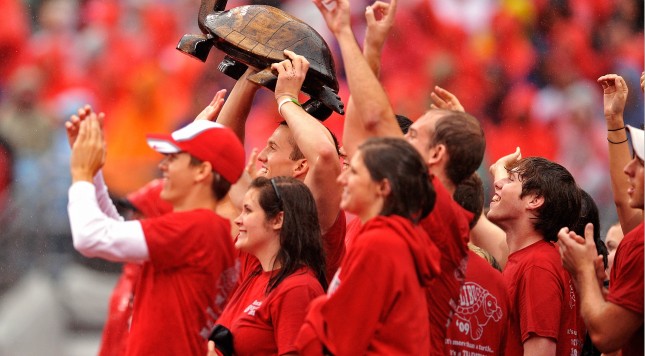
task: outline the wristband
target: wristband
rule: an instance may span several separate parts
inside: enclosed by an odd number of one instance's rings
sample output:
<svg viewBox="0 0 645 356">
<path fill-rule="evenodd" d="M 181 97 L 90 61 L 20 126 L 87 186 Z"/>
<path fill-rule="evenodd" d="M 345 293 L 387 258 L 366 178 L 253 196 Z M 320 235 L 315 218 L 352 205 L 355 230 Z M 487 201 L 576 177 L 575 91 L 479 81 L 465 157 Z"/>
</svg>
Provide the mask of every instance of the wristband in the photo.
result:
<svg viewBox="0 0 645 356">
<path fill-rule="evenodd" d="M 289 97 L 284 97 L 278 104 L 278 111 L 280 115 L 281 116 L 282 116 L 281 111 L 282 106 L 287 103 L 292 102 L 297 105 L 301 107 L 301 105 L 295 98 Z"/>
<path fill-rule="evenodd" d="M 612 144 L 619 144 L 627 142 L 628 140 L 627 138 L 622 141 L 617 141 L 619 142 L 612 141 L 608 138 L 607 137 L 607 141 Z"/>
<path fill-rule="evenodd" d="M 625 126 L 622 127 L 614 129 L 607 129 L 607 131 L 611 131 L 611 132 L 615 131 L 619 131 L 620 130 L 625 129 Z"/>
</svg>

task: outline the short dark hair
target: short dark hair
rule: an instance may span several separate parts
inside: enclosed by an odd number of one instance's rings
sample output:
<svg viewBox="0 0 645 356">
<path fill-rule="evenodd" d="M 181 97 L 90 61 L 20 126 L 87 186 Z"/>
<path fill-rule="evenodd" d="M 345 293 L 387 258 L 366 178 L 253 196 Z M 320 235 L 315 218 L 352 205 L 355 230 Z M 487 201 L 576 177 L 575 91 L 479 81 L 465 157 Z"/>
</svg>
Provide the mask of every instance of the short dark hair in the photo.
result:
<svg viewBox="0 0 645 356">
<path fill-rule="evenodd" d="M 593 223 L 593 238 L 596 246 L 597 254 L 603 256 L 603 263 L 606 270 L 608 263 L 608 251 L 606 246 L 600 235 L 600 221 L 598 208 L 594 200 L 589 193 L 582 189 L 580 189 L 581 199 L 581 207 L 578 221 L 570 229 L 580 236 L 585 237 L 585 228 L 588 223 Z"/>
<path fill-rule="evenodd" d="M 231 183 L 224 178 L 217 172 L 213 170 L 213 179 L 211 185 L 211 190 L 216 199 L 219 200 L 223 199 L 229 191 L 231 187 Z M 197 166 L 203 163 L 203 161 L 191 155 L 190 156 L 190 166 Z"/>
<path fill-rule="evenodd" d="M 473 218 L 469 224 L 470 230 L 474 227 L 481 215 L 483 210 L 484 200 L 484 191 L 483 182 L 476 172 L 469 177 L 465 179 L 457 185 L 454 193 L 453 194 L 453 199 L 462 207 L 473 214 Z"/>
<path fill-rule="evenodd" d="M 372 179 L 377 182 L 385 179 L 389 181 L 391 192 L 386 199 L 380 215 L 397 215 L 407 218 L 416 223 L 428 215 L 434 206 L 436 194 L 430 180 L 427 167 L 423 159 L 417 150 L 405 140 L 398 138 L 370 138 L 358 147 L 365 165 Z"/>
<path fill-rule="evenodd" d="M 544 239 L 548 241 L 557 241 L 557 233 L 563 227 L 573 226 L 579 219 L 581 203 L 581 197 L 580 192 L 572 175 L 563 166 L 541 157 L 530 157 L 519 160 L 506 169 L 511 173 L 517 173 L 522 186 L 521 198 L 531 194 L 544 198 L 544 203 L 537 210 L 537 216 L 534 220 L 533 227 L 542 234 Z"/>
<path fill-rule="evenodd" d="M 430 141 L 430 148 L 440 144 L 445 144 L 449 158 L 446 168 L 446 173 L 449 179 L 456 185 L 468 177 L 477 170 L 483 160 L 485 148 L 485 141 L 484 132 L 477 119 L 465 112 L 442 110 L 442 115 L 437 121 L 434 128 L 434 133 Z"/>
<path fill-rule="evenodd" d="M 399 127 L 401 130 L 403 134 L 407 134 L 411 125 L 414 122 L 407 117 L 403 115 L 396 114 L 395 117 Z"/>
<path fill-rule="evenodd" d="M 292 148 L 292 150 L 289 156 L 289 160 L 295 161 L 306 158 L 298 146 L 293 135 L 290 135 L 288 141 Z M 331 135 L 337 153 L 340 157 L 340 147 L 339 142 L 336 136 L 330 129 L 325 126 L 325 127 Z M 282 126 L 289 127 L 286 121 L 282 121 L 279 125 Z"/>
<path fill-rule="evenodd" d="M 324 289 L 328 288 L 325 273 L 325 259 L 320 228 L 315 201 L 308 187 L 300 181 L 291 177 L 276 177 L 269 179 L 260 176 L 252 181 L 249 189 L 257 189 L 259 194 L 259 204 L 264 211 L 268 220 L 275 218 L 279 212 L 284 211 L 283 223 L 280 232 L 280 249 L 274 261 L 281 263 L 281 268 L 271 277 L 267 286 L 266 294 L 278 286 L 280 282 L 303 266 L 309 267 L 314 273 Z"/>
</svg>

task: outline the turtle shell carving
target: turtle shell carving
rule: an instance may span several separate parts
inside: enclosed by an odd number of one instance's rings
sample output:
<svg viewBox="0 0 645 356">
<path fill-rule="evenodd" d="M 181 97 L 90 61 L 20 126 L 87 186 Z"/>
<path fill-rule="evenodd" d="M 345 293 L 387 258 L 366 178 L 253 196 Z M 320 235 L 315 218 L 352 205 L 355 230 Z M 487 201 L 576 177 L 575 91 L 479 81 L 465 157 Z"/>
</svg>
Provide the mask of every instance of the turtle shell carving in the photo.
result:
<svg viewBox="0 0 645 356">
<path fill-rule="evenodd" d="M 203 35 L 185 35 L 176 48 L 205 62 L 211 48 L 215 46 L 227 55 L 219 66 L 220 71 L 238 80 L 249 65 L 262 70 L 247 78 L 274 91 L 277 78 L 276 74 L 272 72 L 270 66 L 285 59 L 284 49 L 290 50 L 307 58 L 311 64 L 301 90 L 311 97 L 302 107 L 319 120 L 326 119 L 334 111 L 344 115 L 344 107 L 338 95 L 338 85 L 333 58 L 330 49 L 322 37 L 312 28 L 300 20 L 272 6 L 256 5 L 241 6 L 224 11 L 225 1 L 221 1 L 214 5 L 215 10 L 209 13 L 203 11 L 210 5 L 202 3 L 199 22 Z"/>
</svg>

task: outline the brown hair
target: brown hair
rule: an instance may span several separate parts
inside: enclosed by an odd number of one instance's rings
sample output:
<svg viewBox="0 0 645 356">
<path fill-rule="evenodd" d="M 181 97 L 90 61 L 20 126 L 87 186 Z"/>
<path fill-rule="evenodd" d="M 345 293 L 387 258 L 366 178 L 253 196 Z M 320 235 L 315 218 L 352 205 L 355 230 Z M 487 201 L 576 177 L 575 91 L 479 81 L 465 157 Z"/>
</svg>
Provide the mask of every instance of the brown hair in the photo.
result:
<svg viewBox="0 0 645 356">
<path fill-rule="evenodd" d="M 252 181 L 249 189 L 257 189 L 259 194 L 259 204 L 264 211 L 268 220 L 273 219 L 279 212 L 284 211 L 283 223 L 280 232 L 280 247 L 274 263 L 279 262 L 282 267 L 271 277 L 267 286 L 267 293 L 274 289 L 280 282 L 303 266 L 310 267 L 325 290 L 327 286 L 325 271 L 325 260 L 321 234 L 315 201 L 308 187 L 303 183 L 292 177 L 277 177 L 270 179 L 259 177 Z"/>
<path fill-rule="evenodd" d="M 574 226 L 580 217 L 581 203 L 581 194 L 572 175 L 561 165 L 541 157 L 529 157 L 520 160 L 506 169 L 510 172 L 517 173 L 522 186 L 521 198 L 531 194 L 544 198 L 544 203 L 537 210 L 537 215 L 534 219 L 533 227 L 542 234 L 544 239 L 548 241 L 557 241 L 557 233 L 563 227 Z"/>
<path fill-rule="evenodd" d="M 445 144 L 449 158 L 446 168 L 446 173 L 449 179 L 456 185 L 476 171 L 483 159 L 485 148 L 485 140 L 484 133 L 477 119 L 470 115 L 464 112 L 442 110 L 442 115 L 437 121 L 434 128 L 434 133 L 430 141 L 430 148 L 439 144 Z"/>
<path fill-rule="evenodd" d="M 385 179 L 389 181 L 391 192 L 386 199 L 380 215 L 397 215 L 407 218 L 416 223 L 428 215 L 434 206 L 436 194 L 429 178 L 428 169 L 423 159 L 417 150 L 405 140 L 397 138 L 370 138 L 359 146 L 363 161 L 373 181 L 381 181 Z"/>
</svg>

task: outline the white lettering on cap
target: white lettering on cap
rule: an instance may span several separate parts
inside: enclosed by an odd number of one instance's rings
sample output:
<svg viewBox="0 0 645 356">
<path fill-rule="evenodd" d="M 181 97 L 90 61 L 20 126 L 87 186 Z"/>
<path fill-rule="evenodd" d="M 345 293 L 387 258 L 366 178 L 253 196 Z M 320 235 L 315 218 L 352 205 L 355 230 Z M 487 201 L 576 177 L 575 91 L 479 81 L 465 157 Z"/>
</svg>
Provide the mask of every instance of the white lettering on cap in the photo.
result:
<svg viewBox="0 0 645 356">
<path fill-rule="evenodd" d="M 182 151 L 177 146 L 170 142 L 166 140 L 155 138 L 148 138 L 147 141 L 148 145 L 153 149 L 158 152 L 164 154 L 176 153 Z"/>
</svg>

